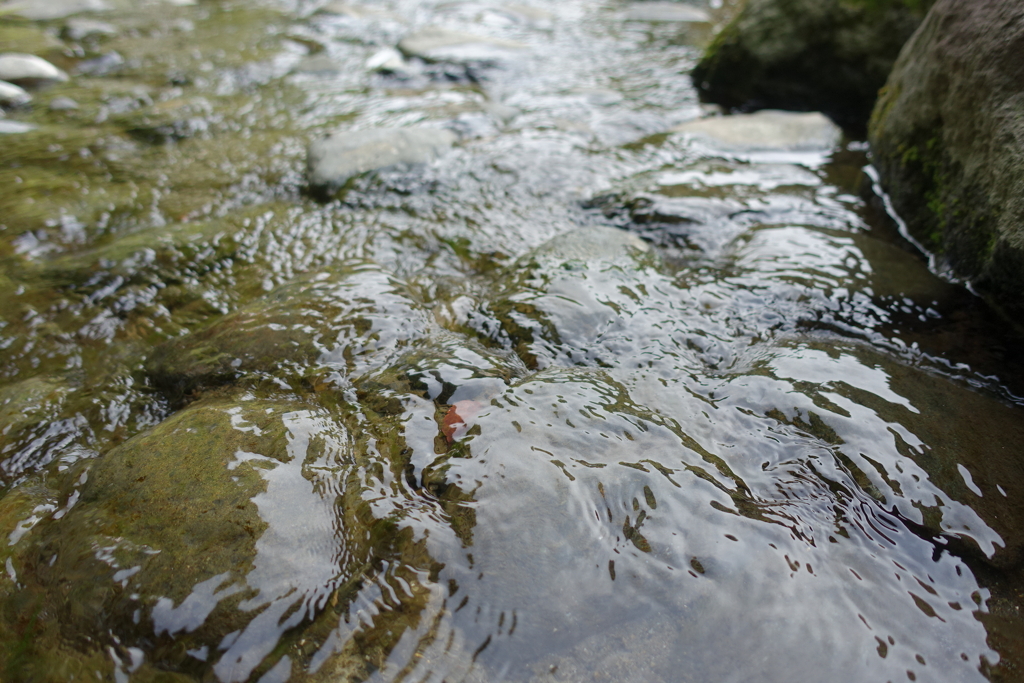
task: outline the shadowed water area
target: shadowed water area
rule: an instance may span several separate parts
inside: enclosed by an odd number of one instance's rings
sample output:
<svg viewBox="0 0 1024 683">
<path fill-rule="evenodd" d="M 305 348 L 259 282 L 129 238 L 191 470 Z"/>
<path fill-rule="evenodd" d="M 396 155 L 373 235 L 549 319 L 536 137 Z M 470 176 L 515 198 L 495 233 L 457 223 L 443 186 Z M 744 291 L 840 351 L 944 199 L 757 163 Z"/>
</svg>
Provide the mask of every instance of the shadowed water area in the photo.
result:
<svg viewBox="0 0 1024 683">
<path fill-rule="evenodd" d="M 1019 680 L 1024 529 L 1024 377 L 1018 333 L 963 285 L 942 278 L 903 236 L 872 184 L 864 143 L 838 137 L 813 146 L 737 143 L 705 135 L 718 113 L 700 104 L 687 74 L 728 8 L 589 0 L 309 2 L 283 0 L 111 1 L 112 11 L 80 14 L 110 27 L 82 35 L 58 17 L 39 21 L 0 14 L 0 49 L 41 55 L 71 74 L 5 117 L 35 130 L 0 136 L 0 679 L 7 681 L 346 681 L 954 682 Z M 432 161 L 357 174 L 328 189 L 307 187 L 307 145 L 330 131 L 412 127 L 450 131 Z M 478 35 L 478 41 L 437 48 L 435 28 Z"/>
</svg>

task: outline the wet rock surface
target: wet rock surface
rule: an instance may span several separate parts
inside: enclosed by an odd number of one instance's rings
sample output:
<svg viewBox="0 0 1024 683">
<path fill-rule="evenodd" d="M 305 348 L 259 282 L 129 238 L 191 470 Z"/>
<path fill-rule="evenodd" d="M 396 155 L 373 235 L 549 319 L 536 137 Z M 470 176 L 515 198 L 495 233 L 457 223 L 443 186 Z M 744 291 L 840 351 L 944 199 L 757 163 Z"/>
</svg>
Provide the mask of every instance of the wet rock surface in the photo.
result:
<svg viewBox="0 0 1024 683">
<path fill-rule="evenodd" d="M 32 97 L 27 91 L 20 87 L 11 83 L 4 81 L 0 81 L 0 105 L 10 107 L 25 105 L 31 101 Z"/>
<path fill-rule="evenodd" d="M 845 126 L 862 133 L 879 90 L 883 85 L 904 43 L 910 38 L 931 2 L 924 0 L 883 0 L 879 2 L 854 0 L 749 0 L 730 23 L 719 32 L 693 72 L 694 83 L 705 98 L 728 107 L 747 109 L 773 108 L 825 112 Z"/>
<path fill-rule="evenodd" d="M 0 54 L 0 80 L 6 81 L 16 85 L 31 85 L 50 84 L 68 80 L 68 75 L 47 61 L 33 55 L 14 53 Z"/>
<path fill-rule="evenodd" d="M 12 0 L 0 6 L 0 10 L 12 13 L 24 18 L 34 20 L 51 20 L 60 19 L 87 12 L 103 12 L 113 10 L 113 5 L 105 0 Z"/>
<path fill-rule="evenodd" d="M 900 59 L 882 93 L 871 122 L 870 138 L 877 168 L 897 210 L 906 221 L 908 231 L 957 274 L 989 292 L 1014 315 L 1022 310 L 1024 244 L 1020 224 L 1024 209 L 1021 201 L 1024 146 L 1019 142 L 1024 131 L 1011 113 L 1024 96 L 1016 75 L 1024 63 L 1024 35 L 1018 27 L 1024 13 L 1019 7 L 997 3 L 967 3 L 943 2 L 936 5 Z"/>
<path fill-rule="evenodd" d="M 982 298 L 930 268 L 876 194 L 864 142 L 844 137 L 824 113 L 729 114 L 701 104 L 687 74 L 700 58 L 711 24 L 664 18 L 722 14 L 716 3 L 647 3 L 647 19 L 629 18 L 639 3 L 384 0 L 377 2 L 107 0 L 115 11 L 36 20 L 0 14 L 3 49 L 39 57 L 70 75 L 6 109 L 3 121 L 26 130 L 0 143 L 0 535 L 0 678 L 6 681 L 249 682 L 694 680 L 1011 682 L 1023 661 L 1020 570 L 1024 557 L 1020 340 Z M 71 34 L 86 19 L 114 29 Z"/>
<path fill-rule="evenodd" d="M 632 3 L 625 12 L 625 19 L 635 21 L 660 22 L 705 23 L 711 20 L 710 14 L 704 10 L 687 4 L 670 2 L 643 1 Z"/>
<path fill-rule="evenodd" d="M 753 114 L 742 114 L 724 117 L 714 117 L 681 124 L 673 128 L 673 132 L 684 133 L 704 140 L 717 149 L 735 152 L 780 151 L 804 152 L 811 151 L 827 152 L 832 150 L 839 141 L 842 134 L 839 128 L 821 113 L 809 113 L 805 114 L 779 111 L 763 110 Z"/>
<path fill-rule="evenodd" d="M 310 185 L 316 190 L 328 193 L 341 188 L 349 179 L 366 172 L 395 167 L 424 164 L 434 160 L 446 151 L 456 140 L 455 134 L 447 130 L 435 128 L 388 128 L 359 131 L 339 131 L 311 144 L 308 151 L 307 164 Z"/>
</svg>

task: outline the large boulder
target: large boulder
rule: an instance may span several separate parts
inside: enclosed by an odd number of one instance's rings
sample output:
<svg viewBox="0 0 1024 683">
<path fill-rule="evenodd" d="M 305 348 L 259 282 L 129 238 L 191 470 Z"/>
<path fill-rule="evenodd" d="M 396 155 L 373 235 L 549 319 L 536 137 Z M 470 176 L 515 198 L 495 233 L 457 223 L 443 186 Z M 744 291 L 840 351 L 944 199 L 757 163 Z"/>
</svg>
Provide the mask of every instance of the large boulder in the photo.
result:
<svg viewBox="0 0 1024 683">
<path fill-rule="evenodd" d="M 1011 312 L 1024 310 L 1021 294 L 1024 290 L 1024 121 L 1019 114 L 1024 108 L 1024 4 L 1000 0 L 939 0 L 898 60 L 872 115 L 870 138 L 875 165 L 898 213 L 905 220 L 910 234 L 938 256 L 957 274 L 991 295 Z"/>
<path fill-rule="evenodd" d="M 851 130 L 862 129 L 869 116 L 879 88 L 883 86 L 904 42 L 913 34 L 931 0 L 746 0 L 736 17 L 718 34 L 693 72 L 694 83 L 705 98 L 728 107 L 749 110 L 764 108 L 822 111 Z"/>
</svg>

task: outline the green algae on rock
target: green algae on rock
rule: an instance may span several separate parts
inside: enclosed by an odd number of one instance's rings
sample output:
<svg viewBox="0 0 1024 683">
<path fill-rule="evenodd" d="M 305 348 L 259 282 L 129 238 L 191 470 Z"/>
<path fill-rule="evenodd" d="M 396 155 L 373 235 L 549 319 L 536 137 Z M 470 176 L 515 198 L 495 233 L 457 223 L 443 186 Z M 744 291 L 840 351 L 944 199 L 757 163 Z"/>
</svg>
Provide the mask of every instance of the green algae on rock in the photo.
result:
<svg viewBox="0 0 1024 683">
<path fill-rule="evenodd" d="M 18 536 L 18 544 L 4 553 L 22 582 L 22 591 L 3 590 L 0 632 L 22 634 L 4 641 L 7 651 L 23 648 L 23 654 L 6 658 L 9 675 L 54 681 L 91 663 L 104 672 L 133 661 L 128 650 L 139 637 L 148 641 L 146 664 L 197 676 L 209 667 L 194 653 L 239 631 L 212 668 L 222 680 L 270 670 L 286 652 L 300 660 L 308 641 L 287 635 L 299 629 L 321 646 L 362 586 L 383 569 L 405 583 L 406 608 L 381 617 L 383 633 L 366 627 L 361 638 L 386 643 L 399 636 L 425 595 L 416 585 L 415 567 L 430 571 L 429 556 L 389 518 L 377 518 L 362 494 L 369 481 L 357 473 L 368 465 L 365 438 L 352 438 L 341 420 L 319 406 L 291 398 L 241 396 L 200 401 L 95 461 L 73 490 L 61 492 L 62 510 Z M 52 500 L 52 495 L 33 496 L 28 485 L 0 503 L 0 520 L 10 532 L 33 508 Z M 35 618 L 26 625 L 9 621 L 14 603 L 35 600 Z M 41 656 L 57 644 L 69 651 L 60 659 Z M 400 557 L 403 567 L 387 570 L 387 561 Z M 72 585 L 70 596 L 56 588 Z M 303 515 L 290 512 L 299 503 Z M 104 652 L 113 647 L 113 660 Z"/>
<path fill-rule="evenodd" d="M 1019 114 L 1024 103 L 1024 90 L 1018 77 L 1024 65 L 1024 8 L 1020 4 L 986 0 L 963 2 L 940 0 L 934 7 L 899 59 L 880 97 L 871 120 L 870 139 L 874 164 L 898 214 L 905 221 L 908 233 L 940 258 L 956 276 L 970 281 L 1015 316 L 1024 310 L 1024 124 Z"/>
<path fill-rule="evenodd" d="M 853 131 L 863 130 L 877 95 L 902 47 L 918 25 L 930 0 L 746 0 L 736 17 L 716 36 L 692 74 L 695 87 L 707 99 L 731 108 L 747 109 L 774 108 L 823 112 Z"/>
<path fill-rule="evenodd" d="M 338 372 L 362 375 L 371 367 L 383 366 L 391 356 L 425 333 L 431 319 L 404 290 L 403 283 L 373 264 L 362 263 L 309 277 L 281 287 L 258 300 L 196 332 L 161 345 L 150 358 L 146 366 L 155 383 L 178 397 L 201 389 L 229 383 L 244 373 L 261 373 L 280 378 L 313 380 L 308 372 L 315 370 L 324 375 Z"/>
</svg>

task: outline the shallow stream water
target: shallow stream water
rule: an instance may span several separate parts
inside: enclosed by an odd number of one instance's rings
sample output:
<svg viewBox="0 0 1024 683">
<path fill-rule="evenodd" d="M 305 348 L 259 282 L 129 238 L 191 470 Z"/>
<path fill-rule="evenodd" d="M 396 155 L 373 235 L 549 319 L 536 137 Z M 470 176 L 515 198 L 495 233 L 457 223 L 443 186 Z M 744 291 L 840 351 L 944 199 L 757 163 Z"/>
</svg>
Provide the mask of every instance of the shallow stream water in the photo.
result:
<svg viewBox="0 0 1024 683">
<path fill-rule="evenodd" d="M 97 14 L 116 34 L 62 39 L 63 20 L 36 23 L 0 15 L 0 49 L 43 55 L 73 75 L 7 118 L 36 125 L 33 132 L 0 137 L 0 559 L 0 676 L 3 680 L 238 681 L 1019 681 L 1024 517 L 1024 382 L 1019 333 L 963 285 L 943 278 L 905 238 L 872 181 L 865 144 L 850 138 L 823 152 L 730 153 L 669 129 L 707 114 L 686 75 L 714 30 L 712 24 L 630 21 L 626 3 L 391 0 L 345 5 L 282 0 L 125 1 L 117 12 Z M 306 190 L 306 144 L 329 130 L 414 125 L 447 127 L 460 135 L 453 151 L 431 164 L 362 175 L 329 201 Z M 381 50 L 430 25 L 518 42 L 496 58 L 412 65 L 399 75 L 370 69 Z M 57 97 L 75 99 L 78 109 L 50 110 Z"/>
</svg>

